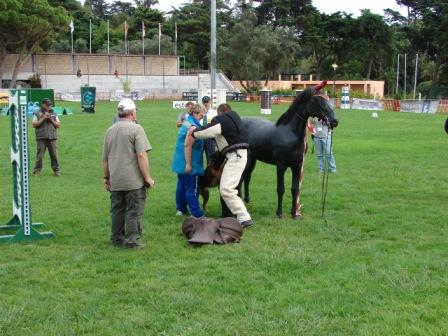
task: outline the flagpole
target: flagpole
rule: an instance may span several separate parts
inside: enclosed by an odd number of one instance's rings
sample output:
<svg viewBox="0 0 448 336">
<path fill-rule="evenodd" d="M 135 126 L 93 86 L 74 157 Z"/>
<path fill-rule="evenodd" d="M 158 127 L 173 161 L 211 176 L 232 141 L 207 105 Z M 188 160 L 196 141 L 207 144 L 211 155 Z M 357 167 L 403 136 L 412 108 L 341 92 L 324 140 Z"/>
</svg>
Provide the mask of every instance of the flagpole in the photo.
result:
<svg viewBox="0 0 448 336">
<path fill-rule="evenodd" d="M 126 20 L 124 24 L 125 36 L 125 54 L 128 54 L 127 47 L 127 33 L 128 29 L 127 26 L 127 22 Z"/>
<path fill-rule="evenodd" d="M 145 53 L 144 48 L 145 50 L 145 45 L 144 41 L 145 35 L 145 30 L 144 21 L 142 21 L 142 55 L 146 54 Z"/>
<path fill-rule="evenodd" d="M 107 53 L 110 54 L 110 30 L 109 32 L 110 28 L 110 23 L 108 19 L 107 21 Z"/>
<path fill-rule="evenodd" d="M 178 39 L 177 32 L 177 22 L 173 23 L 175 24 L 175 54 L 177 57 L 177 37 Z"/>
<path fill-rule="evenodd" d="M 158 45 L 159 57 L 161 54 L 161 23 L 159 23 L 159 34 Z"/>
<path fill-rule="evenodd" d="M 71 46 L 72 54 L 74 54 L 74 45 L 73 40 L 74 24 L 72 19 L 71 22 L 71 26 L 70 24 L 71 34 Z"/>
<path fill-rule="evenodd" d="M 92 48 L 91 44 L 92 34 L 91 20 L 91 18 L 89 21 L 89 51 L 91 55 L 92 52 Z"/>
</svg>

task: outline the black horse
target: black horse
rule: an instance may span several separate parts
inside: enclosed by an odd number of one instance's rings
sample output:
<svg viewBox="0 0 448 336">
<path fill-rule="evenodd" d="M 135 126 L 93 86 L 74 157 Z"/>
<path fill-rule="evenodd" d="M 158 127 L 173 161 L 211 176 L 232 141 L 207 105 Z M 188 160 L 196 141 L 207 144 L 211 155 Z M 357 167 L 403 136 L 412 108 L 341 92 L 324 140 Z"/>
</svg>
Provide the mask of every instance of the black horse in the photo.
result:
<svg viewBox="0 0 448 336">
<path fill-rule="evenodd" d="M 282 202 L 285 189 L 284 182 L 284 175 L 287 168 L 291 168 L 292 172 L 292 203 L 291 214 L 296 220 L 301 217 L 300 205 L 298 200 L 301 176 L 306 143 L 305 142 L 307 120 L 310 116 L 322 119 L 332 128 L 338 126 L 338 119 L 328 102 L 328 98 L 319 92 L 326 83 L 325 81 L 315 87 L 306 89 L 298 95 L 285 113 L 277 120 L 276 124 L 262 118 L 244 118 L 243 123 L 249 131 L 250 161 L 244 179 L 244 198 L 245 202 L 250 202 L 249 187 L 251 176 L 257 160 L 277 166 L 277 185 L 278 205 L 276 213 L 279 218 L 283 217 Z"/>
</svg>

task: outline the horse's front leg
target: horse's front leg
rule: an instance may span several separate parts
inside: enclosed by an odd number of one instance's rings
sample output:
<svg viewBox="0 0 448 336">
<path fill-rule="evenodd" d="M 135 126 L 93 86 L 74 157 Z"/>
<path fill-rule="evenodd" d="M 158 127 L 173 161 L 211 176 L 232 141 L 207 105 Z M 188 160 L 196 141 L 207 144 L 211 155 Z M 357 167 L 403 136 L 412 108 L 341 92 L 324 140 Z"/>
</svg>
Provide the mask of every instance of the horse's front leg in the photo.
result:
<svg viewBox="0 0 448 336">
<path fill-rule="evenodd" d="M 302 171 L 301 173 L 301 167 L 298 168 L 300 169 L 292 169 L 292 182 L 291 187 L 292 201 L 291 214 L 294 220 L 295 219 L 301 219 L 302 214 L 301 213 L 301 206 L 299 201 L 300 185 Z"/>
<path fill-rule="evenodd" d="M 284 181 L 284 175 L 287 168 L 286 164 L 280 163 L 278 164 L 277 165 L 277 187 L 278 205 L 277 209 L 276 214 L 278 218 L 283 218 L 282 201 L 285 190 Z"/>
<path fill-rule="evenodd" d="M 251 202 L 250 201 L 250 194 L 249 187 L 252 173 L 255 167 L 256 161 L 255 159 L 251 159 L 249 163 L 249 165 L 245 174 L 244 181 L 244 201 L 247 203 Z"/>
</svg>

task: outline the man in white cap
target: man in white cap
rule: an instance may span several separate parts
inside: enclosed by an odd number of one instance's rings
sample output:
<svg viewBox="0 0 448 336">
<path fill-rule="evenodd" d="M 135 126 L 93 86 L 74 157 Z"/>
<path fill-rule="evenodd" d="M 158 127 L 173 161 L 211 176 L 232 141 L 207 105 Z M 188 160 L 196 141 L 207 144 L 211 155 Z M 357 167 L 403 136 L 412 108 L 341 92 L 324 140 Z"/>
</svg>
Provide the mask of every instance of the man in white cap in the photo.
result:
<svg viewBox="0 0 448 336">
<path fill-rule="evenodd" d="M 102 156 L 105 188 L 111 193 L 111 241 L 114 246 L 129 248 L 137 248 L 145 246 L 140 243 L 141 230 L 140 223 L 145 207 L 147 188 L 154 187 L 154 181 L 151 177 L 147 152 L 152 150 L 144 130 L 140 125 L 135 123 L 136 117 L 136 107 L 132 99 L 126 98 L 118 103 L 118 113 L 119 121 L 110 127 L 106 132 L 104 139 Z"/>
</svg>

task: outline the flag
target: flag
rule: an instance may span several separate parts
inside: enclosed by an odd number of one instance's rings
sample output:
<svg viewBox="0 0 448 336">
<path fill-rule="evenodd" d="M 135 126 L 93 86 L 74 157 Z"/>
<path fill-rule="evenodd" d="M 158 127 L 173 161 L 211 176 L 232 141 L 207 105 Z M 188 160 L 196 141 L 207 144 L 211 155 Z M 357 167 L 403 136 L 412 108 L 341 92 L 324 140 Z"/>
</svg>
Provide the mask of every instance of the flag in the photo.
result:
<svg viewBox="0 0 448 336">
<path fill-rule="evenodd" d="M 73 33 L 74 31 L 74 26 L 73 19 L 72 19 L 69 25 L 70 29 L 70 32 Z"/>
<path fill-rule="evenodd" d="M 128 25 L 126 20 L 124 23 L 124 30 L 126 36 L 128 32 Z"/>
<path fill-rule="evenodd" d="M 145 37 L 145 27 L 143 19 L 142 22 L 142 37 Z"/>
</svg>

